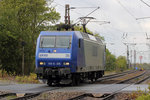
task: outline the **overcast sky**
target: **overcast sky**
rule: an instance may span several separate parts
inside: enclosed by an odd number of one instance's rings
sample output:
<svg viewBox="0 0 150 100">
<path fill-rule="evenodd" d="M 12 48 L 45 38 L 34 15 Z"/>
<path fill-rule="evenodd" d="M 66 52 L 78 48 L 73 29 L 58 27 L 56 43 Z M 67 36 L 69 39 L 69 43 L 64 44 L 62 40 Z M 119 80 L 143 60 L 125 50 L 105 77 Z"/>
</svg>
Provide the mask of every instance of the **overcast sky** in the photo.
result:
<svg viewBox="0 0 150 100">
<path fill-rule="evenodd" d="M 135 20 L 138 18 L 146 17 L 150 17 L 150 12 L 149 14 L 150 8 L 140 0 L 54 0 L 54 1 L 53 5 L 56 6 L 56 11 L 60 13 L 61 15 L 61 22 L 64 22 L 65 8 L 65 4 L 69 4 L 71 8 L 72 7 L 99 7 L 101 8 L 99 9 L 90 15 L 88 16 L 96 18 L 95 21 L 110 21 L 110 24 L 105 24 L 99 25 L 102 23 L 96 23 L 92 22 L 88 23 L 87 28 L 89 28 L 92 32 L 97 33 L 98 33 L 105 38 L 105 42 L 107 43 L 107 47 L 111 52 L 117 56 L 121 55 L 126 56 L 126 46 L 122 43 L 124 42 L 129 43 L 127 42 L 134 43 L 138 43 L 137 45 L 133 46 L 129 46 L 130 52 L 136 49 L 138 53 L 137 54 L 137 60 L 139 63 L 139 56 L 142 55 L 143 57 L 143 61 L 141 62 L 149 62 L 150 64 L 150 50 L 149 50 L 147 45 L 146 44 L 147 40 L 146 39 L 146 32 L 149 36 L 150 34 L 150 18 L 149 19 L 145 19 Z M 73 22 L 77 22 L 79 17 L 81 17 L 85 16 L 97 8 L 80 9 L 78 8 L 77 9 L 71 10 L 70 13 L 71 19 Z M 142 0 L 145 2 L 150 5 L 150 0 Z M 114 45 L 113 45 L 109 43 L 114 43 Z"/>
</svg>

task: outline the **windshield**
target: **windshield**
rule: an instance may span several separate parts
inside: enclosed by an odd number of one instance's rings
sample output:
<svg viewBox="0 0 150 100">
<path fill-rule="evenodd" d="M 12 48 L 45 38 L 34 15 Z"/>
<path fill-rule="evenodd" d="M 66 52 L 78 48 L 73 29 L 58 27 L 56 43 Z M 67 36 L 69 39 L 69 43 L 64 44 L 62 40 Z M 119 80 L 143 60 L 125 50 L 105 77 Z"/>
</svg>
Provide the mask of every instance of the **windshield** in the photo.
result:
<svg viewBox="0 0 150 100">
<path fill-rule="evenodd" d="M 71 43 L 71 37 L 69 36 L 56 36 L 56 48 L 69 48 Z"/>
<path fill-rule="evenodd" d="M 71 46 L 71 36 L 41 36 L 40 43 L 40 48 L 70 48 Z"/>
<path fill-rule="evenodd" d="M 42 48 L 55 47 L 55 37 L 53 36 L 49 37 L 51 36 L 42 36 L 41 38 L 40 47 Z"/>
</svg>

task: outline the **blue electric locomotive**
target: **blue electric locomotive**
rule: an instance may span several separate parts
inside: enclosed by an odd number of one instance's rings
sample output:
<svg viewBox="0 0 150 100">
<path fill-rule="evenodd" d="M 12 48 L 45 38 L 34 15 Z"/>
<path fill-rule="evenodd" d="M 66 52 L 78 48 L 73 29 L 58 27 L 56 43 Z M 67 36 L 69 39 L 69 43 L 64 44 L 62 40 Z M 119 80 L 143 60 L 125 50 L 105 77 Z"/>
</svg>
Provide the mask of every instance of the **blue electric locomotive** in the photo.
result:
<svg viewBox="0 0 150 100">
<path fill-rule="evenodd" d="M 53 84 L 54 83 L 61 83 L 66 82 L 71 83 L 74 85 L 78 85 L 80 81 L 85 79 L 87 78 L 93 81 L 103 76 L 105 67 L 104 68 L 105 62 L 105 45 L 101 40 L 100 38 L 89 35 L 89 34 L 77 31 L 42 31 L 39 36 L 37 40 L 36 55 L 36 72 L 38 79 L 46 79 L 49 86 Z"/>
</svg>

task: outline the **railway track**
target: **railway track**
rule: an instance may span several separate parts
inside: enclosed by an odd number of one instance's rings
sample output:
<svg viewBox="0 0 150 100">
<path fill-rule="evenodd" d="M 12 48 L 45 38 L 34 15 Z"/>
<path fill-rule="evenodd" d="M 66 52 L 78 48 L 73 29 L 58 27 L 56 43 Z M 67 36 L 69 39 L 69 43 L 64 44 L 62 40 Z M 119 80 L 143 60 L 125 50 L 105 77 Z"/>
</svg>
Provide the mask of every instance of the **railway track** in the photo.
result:
<svg viewBox="0 0 150 100">
<path fill-rule="evenodd" d="M 32 94 L 26 94 L 26 95 L 22 97 L 19 97 L 12 99 L 9 100 L 27 100 L 35 97 L 41 94 L 42 93 L 36 93 Z M 0 99 L 8 100 L 7 99 L 7 97 L 12 96 L 16 96 L 16 93 L 8 93 L 0 95 Z"/>
<path fill-rule="evenodd" d="M 98 79 L 97 81 L 101 81 L 110 79 L 123 76 L 127 74 L 134 73 L 138 71 L 132 70 L 131 71 L 127 71 L 120 73 L 109 75 L 103 76 L 103 77 Z"/>
<path fill-rule="evenodd" d="M 121 88 L 121 89 L 118 90 L 112 93 L 108 94 L 103 94 L 102 96 L 98 97 L 93 96 L 93 94 L 91 93 L 86 93 L 76 97 L 69 99 L 67 100 L 81 100 L 87 97 L 98 98 L 101 100 L 112 100 L 117 93 L 118 95 L 118 91 L 119 92 L 123 89 L 130 86 L 131 85 L 135 84 L 139 84 L 143 82 L 149 78 L 150 78 L 150 75 L 148 75 L 148 76 L 140 80 L 138 80 L 138 81 L 133 83 Z M 115 84 L 124 84 L 129 82 L 130 81 L 140 77 L 144 75 L 150 71 L 146 71 L 142 73 L 141 74 L 128 79 L 115 83 L 110 86 L 113 86 Z"/>
<path fill-rule="evenodd" d="M 43 92 L 35 93 L 30 93 L 26 94 L 22 97 L 18 97 L 11 100 L 24 100 L 34 98 L 40 95 L 42 93 L 47 91 L 41 91 Z M 126 71 L 126 72 L 115 74 L 104 76 L 104 78 L 101 78 L 100 81 L 103 80 L 105 80 L 107 78 L 108 79 L 121 76 L 126 75 L 124 74 L 135 72 L 133 71 Z M 0 95 L 0 99 L 5 98 L 9 96 L 16 96 L 16 93 L 8 93 Z M 48 91 L 52 91 L 57 89 L 61 89 L 60 88 L 56 88 L 51 90 L 46 90 Z M 85 95 L 87 95 L 86 93 Z"/>
<path fill-rule="evenodd" d="M 22 97 L 19 97 L 12 99 L 9 100 L 27 100 L 38 96 L 42 93 L 33 93 L 35 94 L 31 93 L 33 94 L 26 94 L 26 95 Z M 7 99 L 7 97 L 12 96 L 16 96 L 16 93 L 8 93 L 0 95 L 0 99 L 8 100 Z"/>
<path fill-rule="evenodd" d="M 26 100 L 34 98 L 45 92 L 50 91 L 51 91 L 63 88 L 64 87 L 61 87 L 53 89 L 40 92 L 34 93 L 27 93 L 22 97 L 17 97 L 9 100 Z M 0 95 L 0 99 L 8 100 L 7 99 L 7 97 L 12 96 L 16 96 L 18 94 L 16 93 L 5 93 L 7 94 L 2 94 Z"/>
<path fill-rule="evenodd" d="M 111 84 L 116 83 L 116 80 L 112 80 L 112 79 L 113 79 L 124 76 L 129 74 L 139 72 L 135 70 L 129 70 L 131 71 L 127 71 L 120 73 L 109 75 L 103 76 L 105 77 L 100 78 L 96 81 L 90 82 L 93 84 Z M 108 81 L 108 82 L 107 83 L 107 81 Z M 110 79 L 111 79 L 111 80 L 110 80 Z"/>
<path fill-rule="evenodd" d="M 93 94 L 89 93 L 87 93 L 77 96 L 74 98 L 68 99 L 71 100 L 81 100 L 86 97 L 98 98 L 104 100 L 112 100 L 109 98 L 113 98 L 113 96 L 117 94 L 120 90 L 119 90 L 117 91 L 116 91 L 110 94 L 105 94 L 99 97 L 94 97 Z M 18 97 L 10 100 L 27 100 L 33 98 L 34 98 L 45 92 L 50 91 L 56 90 L 62 88 L 66 88 L 64 87 L 60 87 L 58 88 L 53 89 L 45 91 L 44 91 L 37 93 L 31 93 L 24 95 L 26 96 L 20 97 Z M 104 78 L 109 79 L 111 78 L 109 77 L 119 77 L 120 75 L 123 76 L 123 75 L 135 72 L 136 71 L 127 71 L 127 72 L 116 74 L 106 76 L 102 79 L 105 80 Z M 130 81 L 131 80 L 132 80 L 141 76 L 145 74 L 147 72 L 143 72 L 143 73 L 134 77 L 133 77 L 130 79 L 125 80 L 115 83 L 114 84 L 122 84 Z M 0 99 L 3 98 L 7 97 L 8 96 L 17 95 L 13 93 L 7 93 L 9 94 L 0 95 Z M 149 78 L 150 78 L 150 76 L 148 77 L 146 77 L 146 78 L 139 81 L 133 84 L 139 84 Z M 123 89 L 122 87 L 121 91 Z M 112 85 L 110 86 L 113 86 L 113 84 Z M 125 86 L 124 88 L 126 88 Z"/>
<path fill-rule="evenodd" d="M 13 100 L 26 100 L 34 98 L 40 95 L 40 94 L 43 92 L 39 93 L 28 94 L 22 97 L 14 98 L 16 99 L 10 99 Z"/>
</svg>

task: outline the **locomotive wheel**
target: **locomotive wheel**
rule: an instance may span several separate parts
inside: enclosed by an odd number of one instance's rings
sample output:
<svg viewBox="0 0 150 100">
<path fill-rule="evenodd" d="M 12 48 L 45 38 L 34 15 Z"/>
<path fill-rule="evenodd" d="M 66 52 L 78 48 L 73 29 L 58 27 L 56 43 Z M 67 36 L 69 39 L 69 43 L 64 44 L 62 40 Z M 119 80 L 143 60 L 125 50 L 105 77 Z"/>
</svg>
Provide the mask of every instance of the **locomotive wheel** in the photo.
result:
<svg viewBox="0 0 150 100">
<path fill-rule="evenodd" d="M 92 73 L 94 72 L 90 73 L 90 78 L 91 82 L 94 82 L 94 73 Z"/>
<path fill-rule="evenodd" d="M 52 86 L 52 80 L 48 79 L 47 85 L 50 86 Z"/>
<path fill-rule="evenodd" d="M 97 73 L 96 72 L 92 72 L 90 76 L 90 78 L 91 82 L 95 82 L 98 78 Z"/>
<path fill-rule="evenodd" d="M 74 86 L 76 85 L 76 81 L 74 77 L 72 77 L 72 81 L 71 85 Z"/>
<path fill-rule="evenodd" d="M 74 86 L 75 86 L 79 85 L 80 81 L 80 78 L 78 74 L 73 74 L 72 77 L 72 81 L 71 85 Z"/>
</svg>

